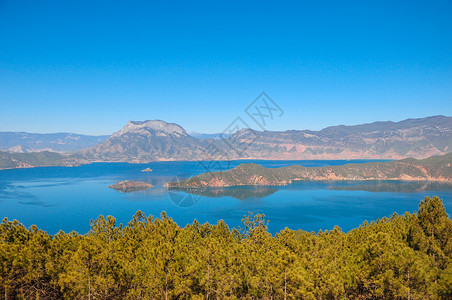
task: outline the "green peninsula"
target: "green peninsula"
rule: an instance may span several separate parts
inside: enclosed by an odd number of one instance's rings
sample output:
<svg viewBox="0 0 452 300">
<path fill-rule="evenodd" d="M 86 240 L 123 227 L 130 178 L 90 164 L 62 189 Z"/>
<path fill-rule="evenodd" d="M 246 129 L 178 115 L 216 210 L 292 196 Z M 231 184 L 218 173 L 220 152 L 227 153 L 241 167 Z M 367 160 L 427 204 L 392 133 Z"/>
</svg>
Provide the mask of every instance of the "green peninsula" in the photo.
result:
<svg viewBox="0 0 452 300">
<path fill-rule="evenodd" d="M 187 188 L 224 187 L 250 185 L 267 186 L 277 186 L 290 184 L 294 181 L 305 180 L 315 180 L 319 181 L 334 180 L 362 181 L 369 180 L 391 180 L 414 181 L 431 181 L 452 183 L 452 153 L 444 155 L 431 157 L 426 159 L 419 160 L 415 159 L 406 159 L 394 161 L 365 163 L 354 163 L 338 166 L 316 167 L 304 167 L 299 165 L 279 168 L 266 168 L 253 163 L 242 164 L 232 169 L 225 171 L 204 173 L 180 182 L 170 182 L 164 185 L 167 189 L 176 188 Z"/>
</svg>

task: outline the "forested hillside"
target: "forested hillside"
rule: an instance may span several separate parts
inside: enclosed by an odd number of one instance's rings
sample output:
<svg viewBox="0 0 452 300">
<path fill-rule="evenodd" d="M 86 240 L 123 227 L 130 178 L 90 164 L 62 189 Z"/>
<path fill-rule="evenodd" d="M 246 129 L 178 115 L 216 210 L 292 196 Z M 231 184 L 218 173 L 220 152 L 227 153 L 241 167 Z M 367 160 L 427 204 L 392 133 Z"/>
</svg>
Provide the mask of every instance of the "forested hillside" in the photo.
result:
<svg viewBox="0 0 452 300">
<path fill-rule="evenodd" d="M 452 152 L 444 155 L 436 156 L 421 160 L 413 159 L 407 159 L 395 161 L 363 163 L 353 163 L 335 166 L 315 167 L 304 167 L 299 165 L 277 168 L 267 168 L 254 163 L 241 164 L 234 168 L 224 171 L 203 173 L 182 181 L 170 182 L 164 185 L 169 189 L 175 188 L 190 189 L 194 189 L 212 187 L 226 187 L 247 185 L 264 186 L 270 186 L 287 185 L 294 181 L 307 180 L 321 181 L 332 180 L 338 181 L 342 180 L 355 181 L 378 180 L 419 181 L 428 181 L 445 182 L 452 183 Z"/>
<path fill-rule="evenodd" d="M 5 219 L 0 227 L 0 297 L 10 299 L 245 299 L 435 299 L 452 297 L 452 224 L 440 199 L 434 196 L 421 201 L 418 212 L 384 218 L 376 222 L 366 223 L 345 234 L 340 228 L 314 233 L 286 229 L 273 236 L 268 233 L 267 224 L 261 215 L 244 217 L 242 229 L 230 229 L 222 220 L 215 225 L 194 223 L 182 228 L 163 213 L 160 218 L 147 217 L 139 211 L 126 226 L 117 226 L 113 217 L 100 217 L 92 222 L 90 232 L 85 235 L 60 232 L 53 237 L 33 226 L 28 229 L 18 222 Z"/>
</svg>

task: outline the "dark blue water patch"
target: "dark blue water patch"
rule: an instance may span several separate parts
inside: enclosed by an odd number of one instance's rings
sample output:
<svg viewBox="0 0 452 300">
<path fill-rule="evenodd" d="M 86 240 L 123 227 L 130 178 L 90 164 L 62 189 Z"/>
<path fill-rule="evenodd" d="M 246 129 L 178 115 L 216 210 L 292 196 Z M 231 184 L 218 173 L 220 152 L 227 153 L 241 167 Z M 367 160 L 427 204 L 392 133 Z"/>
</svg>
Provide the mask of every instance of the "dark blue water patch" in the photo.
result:
<svg viewBox="0 0 452 300">
<path fill-rule="evenodd" d="M 316 182 L 304 181 L 281 187 L 241 187 L 207 191 L 203 193 L 189 193 L 179 190 L 177 199 L 162 186 L 176 176 L 190 177 L 205 171 L 205 166 L 197 162 L 157 162 L 148 164 L 98 163 L 69 168 L 65 167 L 55 167 L 9 170 L 0 171 L 0 206 L 1 216 L 19 220 L 27 226 L 34 224 L 52 234 L 62 230 L 68 232 L 74 230 L 85 234 L 89 229 L 89 221 L 101 215 L 114 215 L 119 223 L 127 224 L 135 213 L 140 210 L 149 215 L 159 216 L 163 210 L 182 227 L 196 219 L 200 222 L 216 223 L 222 219 L 232 228 L 240 226 L 242 218 L 250 212 L 265 214 L 271 232 L 275 233 L 285 228 L 313 231 L 332 229 L 336 224 L 346 231 L 358 226 L 363 222 L 389 216 L 394 212 L 400 213 L 417 211 L 420 200 L 427 195 L 436 195 L 442 197 L 447 210 L 452 212 L 452 187 L 440 184 L 395 182 Z M 368 161 L 247 161 L 228 162 L 233 166 L 246 162 L 253 162 L 268 167 L 280 167 L 293 165 L 314 166 L 336 165 Z M 154 184 L 154 188 L 143 191 L 130 193 L 121 193 L 107 187 L 112 184 L 125 179 L 145 181 Z M 151 168 L 153 172 L 140 172 L 147 167 Z"/>
</svg>

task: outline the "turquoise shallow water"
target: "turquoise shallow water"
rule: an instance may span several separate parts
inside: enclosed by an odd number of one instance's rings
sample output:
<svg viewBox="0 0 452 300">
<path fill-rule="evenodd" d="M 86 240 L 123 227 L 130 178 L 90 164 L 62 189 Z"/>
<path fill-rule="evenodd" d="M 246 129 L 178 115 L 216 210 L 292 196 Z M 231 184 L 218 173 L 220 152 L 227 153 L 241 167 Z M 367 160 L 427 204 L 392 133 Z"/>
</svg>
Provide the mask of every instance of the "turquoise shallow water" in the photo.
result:
<svg viewBox="0 0 452 300">
<path fill-rule="evenodd" d="M 100 215 L 113 215 L 119 223 L 126 224 L 139 209 L 149 215 L 159 216 L 163 210 L 180 225 L 184 226 L 196 219 L 200 222 L 215 223 L 222 218 L 231 227 L 241 226 L 241 219 L 249 212 L 264 213 L 269 221 L 269 230 L 274 233 L 286 228 L 313 231 L 330 229 L 337 225 L 346 231 L 358 226 L 365 220 L 371 221 L 391 214 L 417 210 L 419 202 L 425 195 L 436 195 L 442 198 L 449 214 L 452 210 L 452 186 L 439 184 L 395 182 L 299 182 L 283 187 L 245 187 L 207 190 L 196 194 L 168 191 L 163 188 L 163 184 L 176 178 L 185 178 L 204 172 L 205 168 L 224 167 L 234 167 L 244 161 L 230 162 L 160 162 L 145 164 L 107 163 L 96 163 L 73 168 L 59 167 L 7 170 L 0 171 L 0 216 L 18 220 L 28 226 L 34 224 L 53 235 L 60 230 L 68 232 L 73 230 L 83 233 L 88 232 L 90 220 Z M 146 191 L 127 193 L 121 193 L 107 187 L 109 185 L 125 179 L 146 181 L 156 186 Z M 366 161 L 252 161 L 267 167 L 278 167 L 298 164 L 306 166 L 324 166 Z M 149 166 L 154 172 L 145 173 L 140 171 Z"/>
</svg>

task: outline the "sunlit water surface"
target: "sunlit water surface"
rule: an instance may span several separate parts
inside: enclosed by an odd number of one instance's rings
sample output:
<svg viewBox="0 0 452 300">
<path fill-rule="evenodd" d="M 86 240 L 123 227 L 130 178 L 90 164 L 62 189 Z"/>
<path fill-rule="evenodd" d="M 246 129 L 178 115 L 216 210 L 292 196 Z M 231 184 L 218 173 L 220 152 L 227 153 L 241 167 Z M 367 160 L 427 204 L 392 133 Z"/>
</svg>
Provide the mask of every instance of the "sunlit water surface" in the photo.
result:
<svg viewBox="0 0 452 300">
<path fill-rule="evenodd" d="M 217 164 L 192 162 L 160 162 L 145 164 L 107 163 L 97 163 L 76 167 L 54 167 L 8 170 L 0 171 L 0 216 L 18 220 L 28 227 L 33 224 L 53 235 L 60 230 L 67 232 L 74 230 L 80 233 L 86 233 L 90 227 L 90 220 L 102 215 L 113 215 L 119 223 L 127 224 L 135 213 L 140 210 L 149 215 L 159 216 L 163 210 L 182 227 L 196 219 L 200 222 L 216 223 L 222 219 L 231 227 L 241 226 L 241 220 L 248 212 L 263 213 L 269 222 L 269 229 L 273 234 L 285 228 L 313 231 L 332 229 L 336 224 L 346 231 L 358 226 L 365 220 L 370 221 L 390 215 L 394 212 L 401 214 L 407 211 L 412 212 L 417 210 L 419 202 L 425 195 L 436 195 L 442 197 L 448 212 L 452 211 L 452 186 L 443 184 L 395 182 L 299 182 L 283 187 L 246 187 L 206 190 L 192 194 L 184 192 L 168 191 L 163 187 L 164 183 L 179 178 L 183 179 L 206 171 L 206 167 L 233 167 L 245 161 L 221 162 Z M 368 162 L 362 161 L 251 161 L 267 167 L 279 167 L 292 165 L 315 166 L 338 165 L 353 162 Z M 117 192 L 107 186 L 126 179 L 144 181 L 153 184 L 154 188 L 144 191 L 128 193 Z M 140 172 L 147 167 L 151 168 L 153 172 Z"/>
</svg>

